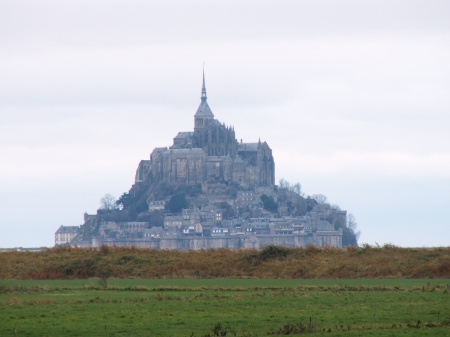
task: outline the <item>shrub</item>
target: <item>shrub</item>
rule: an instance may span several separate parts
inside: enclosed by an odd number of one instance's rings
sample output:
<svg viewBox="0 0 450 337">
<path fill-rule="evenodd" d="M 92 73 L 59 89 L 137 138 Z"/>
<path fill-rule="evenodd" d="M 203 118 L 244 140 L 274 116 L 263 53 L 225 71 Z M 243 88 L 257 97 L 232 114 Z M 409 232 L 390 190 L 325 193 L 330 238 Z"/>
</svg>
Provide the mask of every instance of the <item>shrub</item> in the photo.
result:
<svg viewBox="0 0 450 337">
<path fill-rule="evenodd" d="M 292 250 L 288 248 L 279 246 L 275 246 L 271 245 L 264 248 L 259 254 L 259 258 L 264 261 L 266 260 L 275 259 L 283 259 L 289 255 L 290 253 L 291 255 Z"/>
</svg>

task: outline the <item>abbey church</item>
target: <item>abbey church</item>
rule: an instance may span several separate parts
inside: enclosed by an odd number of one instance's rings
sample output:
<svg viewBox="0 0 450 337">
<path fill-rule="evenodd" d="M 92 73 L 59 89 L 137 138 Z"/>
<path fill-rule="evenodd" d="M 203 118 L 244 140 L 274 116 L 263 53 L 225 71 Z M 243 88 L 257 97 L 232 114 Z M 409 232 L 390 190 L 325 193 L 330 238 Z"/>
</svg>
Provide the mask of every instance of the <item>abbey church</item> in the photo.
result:
<svg viewBox="0 0 450 337">
<path fill-rule="evenodd" d="M 150 183 L 157 181 L 172 184 L 181 184 L 192 185 L 202 183 L 236 183 L 242 186 L 275 186 L 275 166 L 271 148 L 266 142 L 243 143 L 236 140 L 234 128 L 229 127 L 215 119 L 211 109 L 208 104 L 205 83 L 205 77 L 203 72 L 203 81 L 200 104 L 194 116 L 194 131 L 179 132 L 173 140 L 173 145 L 169 148 L 155 148 L 150 156 L 150 160 L 142 160 L 137 169 L 135 183 L 146 182 Z"/>
</svg>

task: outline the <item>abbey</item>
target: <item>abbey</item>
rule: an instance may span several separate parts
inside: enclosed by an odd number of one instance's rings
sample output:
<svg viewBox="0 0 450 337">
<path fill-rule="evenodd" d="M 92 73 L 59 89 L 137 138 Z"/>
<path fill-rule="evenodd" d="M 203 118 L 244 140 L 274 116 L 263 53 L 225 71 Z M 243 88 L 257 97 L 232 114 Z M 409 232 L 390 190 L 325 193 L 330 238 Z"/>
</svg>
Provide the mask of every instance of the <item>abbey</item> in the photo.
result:
<svg viewBox="0 0 450 337">
<path fill-rule="evenodd" d="M 205 77 L 203 72 L 203 81 L 200 104 L 194 116 L 194 131 L 179 132 L 173 140 L 173 145 L 168 148 L 155 148 L 151 154 L 150 159 L 141 161 L 136 172 L 135 183 L 151 183 L 157 181 L 172 184 L 181 184 L 192 185 L 206 183 L 236 183 L 243 187 L 250 186 L 275 186 L 275 166 L 271 148 L 266 142 L 243 143 L 237 141 L 233 127 L 229 127 L 215 119 L 211 109 L 208 104 L 205 83 Z"/>
</svg>

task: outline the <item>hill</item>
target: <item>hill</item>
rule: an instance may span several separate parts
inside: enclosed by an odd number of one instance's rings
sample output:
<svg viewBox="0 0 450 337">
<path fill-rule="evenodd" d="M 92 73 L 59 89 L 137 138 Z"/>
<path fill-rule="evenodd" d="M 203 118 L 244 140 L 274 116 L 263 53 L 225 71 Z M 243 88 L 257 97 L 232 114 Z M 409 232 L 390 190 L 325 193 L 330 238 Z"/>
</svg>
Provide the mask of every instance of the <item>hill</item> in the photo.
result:
<svg viewBox="0 0 450 337">
<path fill-rule="evenodd" d="M 169 249 L 188 250 L 218 248 L 259 248 L 272 245 L 292 247 L 304 247 L 308 245 L 341 247 L 349 245 L 357 245 L 357 236 L 348 224 L 346 211 L 326 203 L 324 198 L 304 197 L 299 183 L 291 185 L 282 178 L 279 185 L 275 185 L 275 162 L 272 150 L 266 141 L 246 142 L 237 140 L 234 127 L 228 126 L 216 119 L 207 101 L 204 75 L 201 100 L 193 121 L 194 131 L 181 131 L 173 139 L 171 147 L 157 147 L 150 154 L 149 159 L 141 160 L 137 168 L 134 183 L 128 192 L 123 194 L 117 201 L 110 195 L 106 194 L 96 215 L 85 214 L 84 224 L 78 229 L 61 227 L 56 233 L 56 244 L 82 247 L 119 246 L 132 246 L 159 249 Z"/>
</svg>

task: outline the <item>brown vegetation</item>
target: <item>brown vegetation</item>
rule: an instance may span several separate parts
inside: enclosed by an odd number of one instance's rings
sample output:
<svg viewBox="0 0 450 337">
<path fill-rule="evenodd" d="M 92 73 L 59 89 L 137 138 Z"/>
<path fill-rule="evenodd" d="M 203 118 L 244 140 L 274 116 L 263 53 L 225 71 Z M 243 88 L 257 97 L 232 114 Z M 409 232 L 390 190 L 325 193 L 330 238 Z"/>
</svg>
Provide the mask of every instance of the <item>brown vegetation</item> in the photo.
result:
<svg viewBox="0 0 450 337">
<path fill-rule="evenodd" d="M 272 246 L 259 250 L 230 250 L 226 249 L 193 251 L 163 251 L 133 248 L 116 248 L 103 246 L 99 249 L 86 249 L 65 247 L 48 249 L 40 252 L 0 252 L 0 279 L 53 279 L 106 278 L 110 277 L 121 278 L 285 278 L 420 278 L 450 278 L 450 248 L 400 248 L 390 245 L 382 247 L 372 247 L 367 245 L 361 248 L 350 247 L 346 249 L 309 247 L 292 249 Z"/>
</svg>

